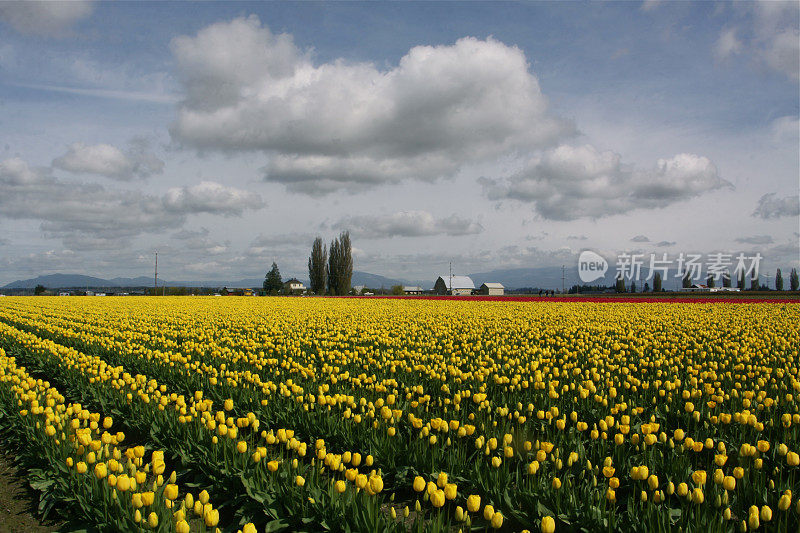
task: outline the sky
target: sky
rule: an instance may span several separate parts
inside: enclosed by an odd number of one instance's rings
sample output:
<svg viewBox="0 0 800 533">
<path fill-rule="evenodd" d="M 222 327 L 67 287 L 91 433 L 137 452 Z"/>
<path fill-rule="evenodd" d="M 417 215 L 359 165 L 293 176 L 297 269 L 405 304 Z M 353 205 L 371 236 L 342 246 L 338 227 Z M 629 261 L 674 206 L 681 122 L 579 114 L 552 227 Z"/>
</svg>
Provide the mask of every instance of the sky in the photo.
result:
<svg viewBox="0 0 800 533">
<path fill-rule="evenodd" d="M 683 254 L 760 254 L 765 275 L 800 266 L 799 146 L 800 10 L 798 2 L 415 3 L 121 2 L 0 2 L 0 284 L 51 273 L 79 273 L 108 278 L 152 276 L 154 253 L 159 253 L 159 277 L 169 280 L 262 278 L 274 260 L 284 276 L 307 278 L 307 260 L 316 235 L 329 242 L 342 231 L 351 231 L 355 269 L 410 280 L 433 280 L 453 264 L 454 274 L 577 264 L 578 253 L 590 249 L 613 263 L 620 253 L 675 258 Z"/>
</svg>

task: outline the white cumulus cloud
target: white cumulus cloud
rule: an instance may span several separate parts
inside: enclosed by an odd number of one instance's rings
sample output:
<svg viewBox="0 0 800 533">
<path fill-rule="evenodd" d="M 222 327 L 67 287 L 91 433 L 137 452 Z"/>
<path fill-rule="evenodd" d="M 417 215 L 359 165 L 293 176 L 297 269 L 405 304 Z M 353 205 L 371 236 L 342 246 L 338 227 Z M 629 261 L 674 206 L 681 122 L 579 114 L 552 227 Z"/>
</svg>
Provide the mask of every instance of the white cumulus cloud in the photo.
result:
<svg viewBox="0 0 800 533">
<path fill-rule="evenodd" d="M 572 124 L 553 115 L 522 50 L 491 39 L 464 38 L 449 46 L 414 46 L 393 68 L 380 68 L 370 63 L 348 63 L 342 59 L 315 65 L 310 55 L 298 49 L 289 35 L 275 35 L 254 16 L 211 25 L 194 35 L 175 38 L 171 46 L 186 94 L 171 130 L 174 140 L 199 148 L 261 151 L 271 156 L 265 170 L 267 180 L 282 183 L 290 190 L 311 194 L 323 194 L 341 189 L 351 190 L 408 179 L 429 181 L 454 175 L 465 165 L 502 156 L 521 149 L 529 150 L 548 146 L 575 132 Z"/>
<path fill-rule="evenodd" d="M 798 22 L 800 15 L 800 3 L 767 0 L 741 4 L 747 8 L 750 16 L 747 22 L 737 27 L 725 28 L 715 44 L 714 53 L 723 59 L 735 53 L 749 53 L 755 61 L 796 80 L 800 80 L 800 26 Z"/>
<path fill-rule="evenodd" d="M 31 168 L 24 160 L 13 158 L 0 162 L 0 218 L 13 219 L 26 219 L 39 221 L 43 234 L 49 238 L 61 238 L 66 246 L 75 250 L 120 249 L 125 247 L 131 238 L 144 233 L 160 233 L 166 228 L 181 228 L 191 214 L 207 213 L 225 216 L 240 215 L 245 209 L 258 209 L 264 205 L 258 194 L 227 187 L 211 182 L 203 182 L 197 185 L 170 189 L 163 197 L 138 191 L 109 189 L 99 184 L 65 182 L 49 174 L 46 169 Z"/>
<path fill-rule="evenodd" d="M 204 181 L 196 185 L 172 188 L 167 191 L 163 198 L 163 203 L 168 211 L 191 213 L 213 213 L 228 216 L 238 216 L 248 209 L 259 209 L 265 205 L 259 194 L 231 187 L 227 187 L 218 183 L 209 181 Z"/>
<path fill-rule="evenodd" d="M 731 184 L 720 177 L 716 166 L 707 158 L 692 154 L 678 154 L 671 158 L 659 159 L 653 168 L 641 169 L 623 164 L 621 156 L 613 151 L 601 151 L 590 145 L 576 146 L 564 145 L 531 158 L 522 171 L 506 179 L 479 179 L 489 199 L 509 199 L 532 203 L 542 217 L 554 220 L 572 220 L 583 217 L 598 218 L 627 212 L 641 208 L 659 208 L 721 188 L 732 188 Z"/>
<path fill-rule="evenodd" d="M 347 217 L 335 223 L 332 228 L 339 230 L 349 230 L 354 236 L 369 239 L 395 237 L 414 237 L 438 235 L 460 236 L 481 233 L 484 228 L 477 222 L 454 215 L 443 218 L 437 218 L 427 211 L 402 211 L 396 213 L 384 215 L 366 215 Z"/>
<path fill-rule="evenodd" d="M 53 166 L 73 173 L 82 173 L 98 175 L 118 180 L 130 180 L 136 178 L 143 179 L 162 172 L 165 163 L 149 151 L 145 142 L 135 142 L 127 152 L 108 144 L 87 145 L 82 143 L 75 143 L 70 146 L 65 154 L 53 160 Z"/>
</svg>

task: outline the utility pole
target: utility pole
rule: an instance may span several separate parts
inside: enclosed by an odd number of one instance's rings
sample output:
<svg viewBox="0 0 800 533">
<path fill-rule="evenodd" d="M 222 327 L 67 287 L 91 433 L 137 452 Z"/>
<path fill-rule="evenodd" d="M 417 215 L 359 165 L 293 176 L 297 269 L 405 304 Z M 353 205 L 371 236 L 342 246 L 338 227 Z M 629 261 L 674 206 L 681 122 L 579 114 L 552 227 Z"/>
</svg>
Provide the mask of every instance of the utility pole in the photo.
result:
<svg viewBox="0 0 800 533">
<path fill-rule="evenodd" d="M 562 265 L 562 296 L 565 292 L 565 267 L 566 266 Z"/>
<path fill-rule="evenodd" d="M 450 278 L 449 283 L 449 287 L 450 293 L 452 296 L 452 281 L 453 277 L 452 270 L 452 260 L 449 264 L 449 276 Z"/>
<path fill-rule="evenodd" d="M 157 260 L 158 254 L 156 250 L 155 255 L 155 262 L 154 283 L 154 291 L 153 295 L 157 297 Z"/>
</svg>

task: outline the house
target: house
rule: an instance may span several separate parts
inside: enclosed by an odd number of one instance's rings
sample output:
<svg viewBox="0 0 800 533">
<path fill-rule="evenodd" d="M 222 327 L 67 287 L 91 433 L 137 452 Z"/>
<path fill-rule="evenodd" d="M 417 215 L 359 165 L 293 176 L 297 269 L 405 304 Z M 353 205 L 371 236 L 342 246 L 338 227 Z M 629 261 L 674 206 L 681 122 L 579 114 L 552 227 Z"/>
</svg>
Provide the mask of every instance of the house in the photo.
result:
<svg viewBox="0 0 800 533">
<path fill-rule="evenodd" d="M 68 292 L 60 292 L 59 291 L 58 296 L 69 296 L 72 294 Z"/>
<path fill-rule="evenodd" d="M 303 294 L 306 290 L 304 284 L 295 278 L 287 280 L 284 284 L 284 289 L 287 294 Z"/>
<path fill-rule="evenodd" d="M 482 284 L 479 290 L 479 294 L 483 295 L 496 296 L 500 296 L 504 295 L 504 287 L 502 284 L 498 283 L 487 282 Z"/>
<path fill-rule="evenodd" d="M 434 287 L 435 294 L 444 295 L 471 295 L 475 288 L 473 281 L 467 276 L 460 276 L 442 275 L 437 278 Z"/>
<path fill-rule="evenodd" d="M 403 286 L 403 293 L 406 295 L 417 295 L 422 294 L 423 291 L 422 287 L 418 286 Z"/>
</svg>

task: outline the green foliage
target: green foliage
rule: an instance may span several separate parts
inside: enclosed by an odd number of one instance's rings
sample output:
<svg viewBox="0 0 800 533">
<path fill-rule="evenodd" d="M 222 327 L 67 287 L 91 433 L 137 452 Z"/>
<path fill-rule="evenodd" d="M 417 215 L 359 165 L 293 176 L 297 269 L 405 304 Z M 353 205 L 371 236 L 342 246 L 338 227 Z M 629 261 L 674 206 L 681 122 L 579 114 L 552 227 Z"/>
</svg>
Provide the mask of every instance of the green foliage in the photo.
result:
<svg viewBox="0 0 800 533">
<path fill-rule="evenodd" d="M 346 295 L 350 292 L 353 266 L 350 237 L 348 232 L 342 232 L 339 238 L 332 241 L 329 249 L 328 268 L 328 292 L 332 295 Z"/>
<path fill-rule="evenodd" d="M 43 285 L 39 284 L 35 287 L 34 292 L 34 294 L 38 296 L 43 294 L 45 293 L 47 289 Z"/>
<path fill-rule="evenodd" d="M 310 291 L 315 294 L 321 294 L 325 292 L 328 275 L 328 252 L 327 248 L 320 237 L 316 237 L 312 246 L 312 251 L 308 261 L 308 266 L 310 285 Z"/>
<path fill-rule="evenodd" d="M 625 283 L 623 277 L 619 274 L 616 280 L 616 292 L 618 293 L 622 293 L 626 292 Z"/>
<path fill-rule="evenodd" d="M 271 269 L 266 276 L 263 285 L 263 289 L 273 295 L 278 294 L 283 287 L 281 276 L 277 264 L 273 262 Z"/>
<path fill-rule="evenodd" d="M 660 272 L 656 272 L 654 276 L 653 285 L 653 292 L 661 292 L 662 290 L 662 277 Z"/>
</svg>

